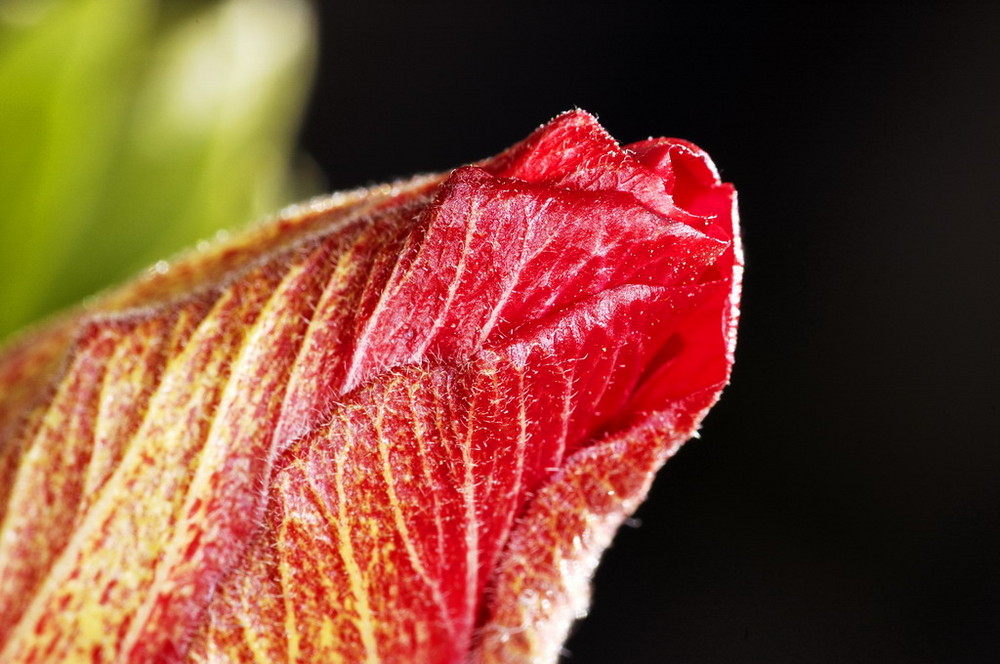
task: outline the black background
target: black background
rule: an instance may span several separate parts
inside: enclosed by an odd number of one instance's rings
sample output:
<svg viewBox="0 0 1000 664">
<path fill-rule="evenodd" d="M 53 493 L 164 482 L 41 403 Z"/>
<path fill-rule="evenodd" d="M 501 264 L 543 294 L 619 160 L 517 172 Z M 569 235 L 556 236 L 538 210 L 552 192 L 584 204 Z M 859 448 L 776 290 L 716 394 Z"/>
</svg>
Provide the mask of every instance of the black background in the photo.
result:
<svg viewBox="0 0 1000 664">
<path fill-rule="evenodd" d="M 569 663 L 726 662 L 1000 662 L 1000 448 L 997 433 L 998 242 L 996 197 L 1000 140 L 1000 7 L 997 3 L 937 5 L 887 4 L 795 6 L 621 1 L 613 3 L 422 3 L 332 2 L 322 5 L 323 59 L 302 142 L 336 190 L 459 165 L 495 153 L 559 112 L 578 105 L 594 113 L 624 143 L 659 134 L 688 138 L 707 150 L 740 194 L 747 264 L 740 344 L 733 382 L 701 432 L 662 472 L 636 526 L 624 528 L 597 575 L 594 608 L 567 645 Z"/>
</svg>

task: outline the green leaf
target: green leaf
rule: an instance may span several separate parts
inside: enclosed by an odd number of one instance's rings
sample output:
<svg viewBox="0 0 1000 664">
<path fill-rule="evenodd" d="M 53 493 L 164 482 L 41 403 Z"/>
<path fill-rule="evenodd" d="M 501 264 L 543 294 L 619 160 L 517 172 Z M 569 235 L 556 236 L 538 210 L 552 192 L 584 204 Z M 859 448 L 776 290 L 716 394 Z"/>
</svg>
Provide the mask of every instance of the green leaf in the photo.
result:
<svg viewBox="0 0 1000 664">
<path fill-rule="evenodd" d="M 0 145 L 0 337 L 37 318 L 119 280 L 165 255 L 315 191 L 308 183 L 293 183 L 294 143 L 303 105 L 311 82 L 316 39 L 310 7 L 303 1 L 275 3 L 264 0 L 228 0 L 212 3 L 161 3 L 150 0 L 79 0 L 72 2 L 32 2 L 0 3 Z"/>
</svg>

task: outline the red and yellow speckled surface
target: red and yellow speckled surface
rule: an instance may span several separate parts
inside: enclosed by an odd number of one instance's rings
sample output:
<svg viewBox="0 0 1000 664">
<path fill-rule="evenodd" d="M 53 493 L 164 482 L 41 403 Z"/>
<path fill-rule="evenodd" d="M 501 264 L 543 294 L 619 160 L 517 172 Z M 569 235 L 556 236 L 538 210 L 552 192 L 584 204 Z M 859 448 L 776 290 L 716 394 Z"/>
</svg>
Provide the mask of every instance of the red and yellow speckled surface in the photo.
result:
<svg viewBox="0 0 1000 664">
<path fill-rule="evenodd" d="M 727 381 L 732 359 L 741 264 L 732 187 L 721 183 L 705 153 L 682 141 L 658 138 L 621 149 L 587 113 L 564 114 L 498 157 L 442 175 L 323 200 L 146 277 L 14 342 L 0 358 L 0 662 L 554 662 L 570 624 L 586 608 L 589 576 L 618 525 L 643 498 L 655 471 L 694 430 Z"/>
</svg>

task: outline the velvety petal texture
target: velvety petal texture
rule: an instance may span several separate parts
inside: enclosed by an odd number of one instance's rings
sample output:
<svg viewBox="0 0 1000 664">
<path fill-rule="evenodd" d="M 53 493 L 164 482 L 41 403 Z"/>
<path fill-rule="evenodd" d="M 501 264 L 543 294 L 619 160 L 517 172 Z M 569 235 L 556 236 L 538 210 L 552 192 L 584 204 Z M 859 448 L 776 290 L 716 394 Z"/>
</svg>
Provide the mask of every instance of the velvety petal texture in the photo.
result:
<svg viewBox="0 0 1000 664">
<path fill-rule="evenodd" d="M 497 157 L 441 175 L 318 200 L 206 252 L 190 255 L 10 343 L 0 361 L 0 662 L 554 662 L 572 621 L 585 612 L 590 574 L 620 523 L 642 500 L 656 470 L 694 431 L 728 379 L 733 356 L 741 262 L 733 192 L 701 150 L 683 141 L 656 138 L 622 148 L 588 114 L 578 110 L 560 116 Z"/>
</svg>

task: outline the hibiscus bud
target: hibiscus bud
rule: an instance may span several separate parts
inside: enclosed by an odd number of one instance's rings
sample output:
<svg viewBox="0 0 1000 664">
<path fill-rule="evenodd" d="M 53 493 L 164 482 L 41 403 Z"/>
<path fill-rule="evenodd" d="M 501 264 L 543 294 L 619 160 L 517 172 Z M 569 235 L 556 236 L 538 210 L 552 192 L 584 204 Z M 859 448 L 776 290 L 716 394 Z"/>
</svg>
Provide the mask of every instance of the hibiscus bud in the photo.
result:
<svg viewBox="0 0 1000 664">
<path fill-rule="evenodd" d="M 733 356 L 741 264 L 733 192 L 700 149 L 682 141 L 658 138 L 620 148 L 589 114 L 577 111 L 560 116 L 497 157 L 452 172 L 318 200 L 212 249 L 186 257 L 13 342 L 0 356 L 0 662 L 554 662 L 572 621 L 586 612 L 590 575 L 617 528 L 643 498 L 656 470 L 695 430 L 728 379 Z"/>
</svg>

